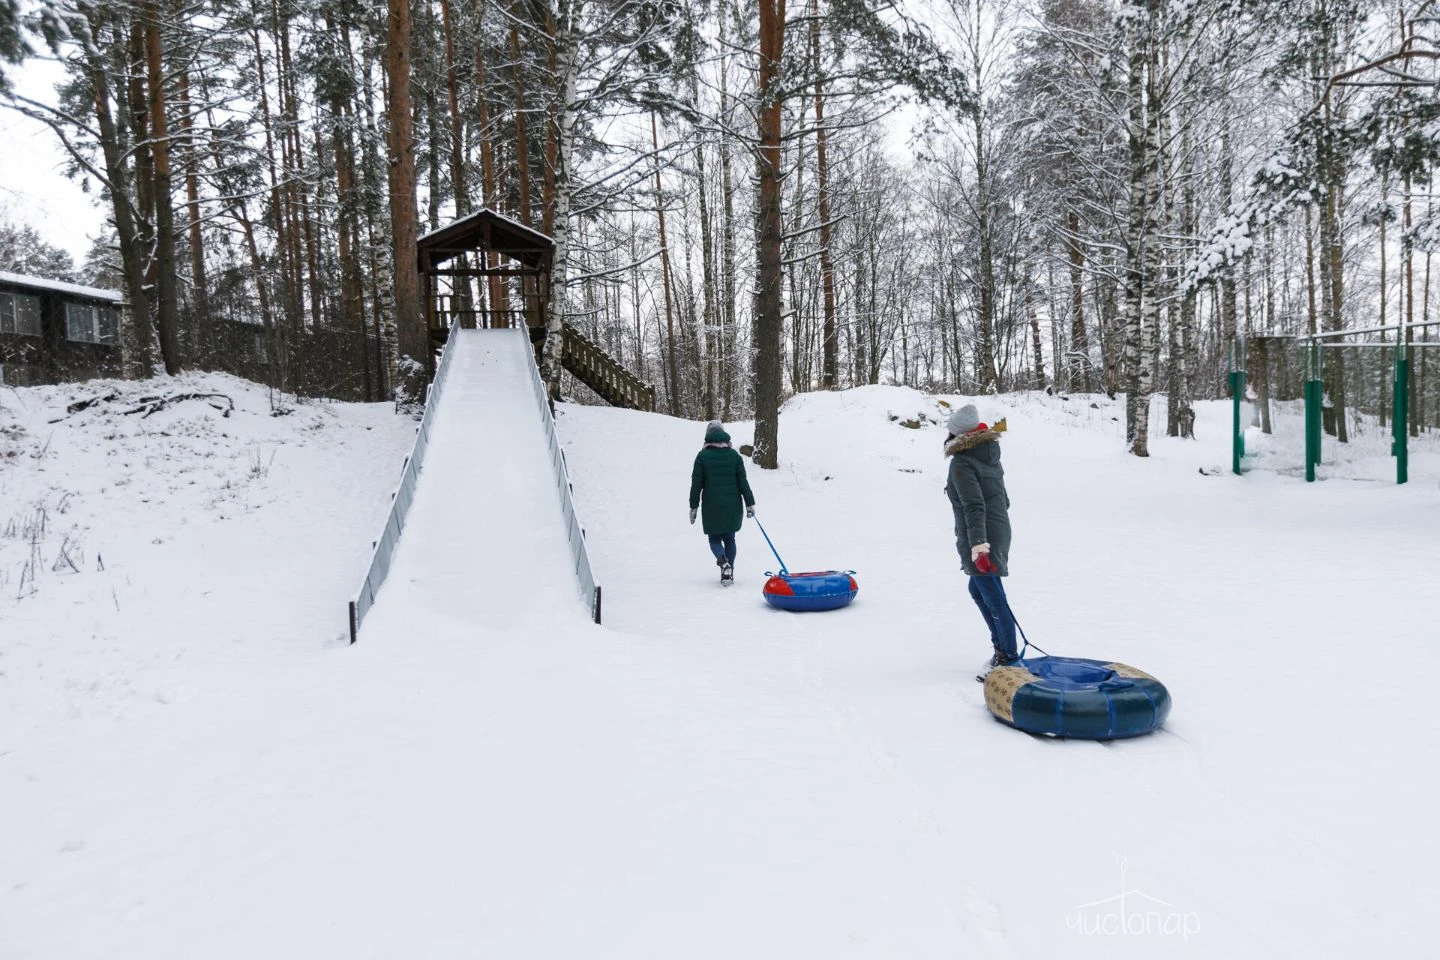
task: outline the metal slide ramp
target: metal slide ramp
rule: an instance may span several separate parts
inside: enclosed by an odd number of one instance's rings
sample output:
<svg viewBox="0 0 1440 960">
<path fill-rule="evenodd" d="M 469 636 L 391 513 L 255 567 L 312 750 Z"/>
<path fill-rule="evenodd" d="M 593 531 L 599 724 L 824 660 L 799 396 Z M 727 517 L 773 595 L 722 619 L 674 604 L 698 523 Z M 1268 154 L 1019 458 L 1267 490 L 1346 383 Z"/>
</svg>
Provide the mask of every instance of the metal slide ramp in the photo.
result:
<svg viewBox="0 0 1440 960">
<path fill-rule="evenodd" d="M 436 616 L 507 628 L 532 618 L 536 611 L 570 610 L 599 621 L 599 595 L 570 497 L 569 481 L 525 329 L 453 329 L 396 501 L 366 580 L 351 609 L 352 641 L 360 635 L 360 623 L 373 605 L 391 625 Z"/>
</svg>

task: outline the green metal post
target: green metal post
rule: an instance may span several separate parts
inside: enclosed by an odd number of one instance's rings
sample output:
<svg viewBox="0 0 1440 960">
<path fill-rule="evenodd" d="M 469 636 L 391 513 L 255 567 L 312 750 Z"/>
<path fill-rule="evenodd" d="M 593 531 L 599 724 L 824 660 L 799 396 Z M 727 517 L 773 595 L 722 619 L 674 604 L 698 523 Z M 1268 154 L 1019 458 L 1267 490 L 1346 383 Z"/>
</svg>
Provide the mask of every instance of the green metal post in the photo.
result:
<svg viewBox="0 0 1440 960">
<path fill-rule="evenodd" d="M 1395 364 L 1395 379 L 1393 392 L 1394 404 L 1392 422 L 1394 433 L 1392 451 L 1396 459 L 1397 484 L 1405 484 L 1408 480 L 1408 394 L 1409 390 L 1408 361 L 1402 349 L 1397 349 Z"/>
<path fill-rule="evenodd" d="M 1245 453 L 1245 445 L 1241 411 L 1245 390 L 1246 345 L 1243 338 L 1237 336 L 1231 343 L 1231 371 L 1228 378 L 1232 397 L 1232 472 L 1237 475 L 1242 474 L 1241 463 Z"/>
<path fill-rule="evenodd" d="M 1245 453 L 1245 447 L 1241 407 L 1245 389 L 1246 374 L 1242 369 L 1230 372 L 1229 379 L 1232 395 L 1232 471 L 1237 475 L 1241 474 L 1241 463 Z"/>
<path fill-rule="evenodd" d="M 1316 428 L 1320 422 L 1320 404 L 1315 387 L 1319 381 L 1307 379 L 1304 385 L 1305 429 L 1305 476 L 1307 482 L 1315 482 L 1315 467 L 1319 459 L 1317 449 L 1318 442 Z"/>
<path fill-rule="evenodd" d="M 1315 482 L 1315 466 L 1321 461 L 1323 386 L 1323 354 L 1318 343 L 1312 341 L 1307 344 L 1305 357 L 1306 377 L 1303 394 L 1305 406 L 1305 469 L 1307 482 Z"/>
</svg>

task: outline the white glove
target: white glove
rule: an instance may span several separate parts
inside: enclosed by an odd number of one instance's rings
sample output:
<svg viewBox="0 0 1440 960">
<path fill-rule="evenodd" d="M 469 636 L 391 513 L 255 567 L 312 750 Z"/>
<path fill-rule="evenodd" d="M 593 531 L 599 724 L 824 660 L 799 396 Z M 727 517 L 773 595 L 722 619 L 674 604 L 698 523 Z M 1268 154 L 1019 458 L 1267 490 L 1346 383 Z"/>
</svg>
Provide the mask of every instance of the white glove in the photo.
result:
<svg viewBox="0 0 1440 960">
<path fill-rule="evenodd" d="M 990 552 L 990 544 L 987 542 L 972 546 L 972 563 L 978 562 L 980 556 Z"/>
<path fill-rule="evenodd" d="M 746 516 L 749 518 L 755 518 L 755 507 L 752 505 L 746 509 Z"/>
<path fill-rule="evenodd" d="M 689 521 L 692 526 L 695 522 L 697 517 L 698 508 L 692 508 L 689 512 Z"/>
</svg>

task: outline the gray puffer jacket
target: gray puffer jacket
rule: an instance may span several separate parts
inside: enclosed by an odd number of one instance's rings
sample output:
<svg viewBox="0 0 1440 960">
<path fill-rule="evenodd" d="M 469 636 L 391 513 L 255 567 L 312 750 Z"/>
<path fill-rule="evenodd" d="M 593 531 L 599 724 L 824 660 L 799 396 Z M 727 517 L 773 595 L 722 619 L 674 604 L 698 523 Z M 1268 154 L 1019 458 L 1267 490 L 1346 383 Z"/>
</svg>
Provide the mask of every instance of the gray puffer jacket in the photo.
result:
<svg viewBox="0 0 1440 960">
<path fill-rule="evenodd" d="M 971 561 L 971 546 L 989 542 L 991 561 L 1000 576 L 1008 576 L 1008 556 L 1011 540 L 1011 528 L 1008 511 L 1010 501 L 1005 487 L 998 432 L 986 429 L 956 437 L 947 444 L 944 452 L 951 457 L 946 490 L 955 518 L 956 546 L 966 573 L 972 576 L 983 575 Z"/>
</svg>

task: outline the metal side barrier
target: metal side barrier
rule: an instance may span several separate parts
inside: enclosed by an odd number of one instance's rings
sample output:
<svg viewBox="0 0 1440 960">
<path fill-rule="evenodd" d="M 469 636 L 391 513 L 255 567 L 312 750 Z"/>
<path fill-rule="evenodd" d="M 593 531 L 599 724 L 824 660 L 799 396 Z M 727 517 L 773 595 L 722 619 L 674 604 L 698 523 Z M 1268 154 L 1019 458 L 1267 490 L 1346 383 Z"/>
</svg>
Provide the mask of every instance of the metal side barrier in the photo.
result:
<svg viewBox="0 0 1440 960">
<path fill-rule="evenodd" d="M 579 520 L 573 501 L 573 489 L 563 451 L 560 446 L 548 394 L 536 363 L 534 351 L 527 337 L 516 336 L 517 346 L 525 351 L 538 411 L 545 432 L 560 499 L 564 522 L 566 526 L 574 571 L 583 601 L 589 605 L 592 620 L 597 624 L 601 623 L 601 586 L 597 583 L 587 550 L 584 529 Z"/>
<path fill-rule="evenodd" d="M 349 603 L 349 621 L 350 643 L 356 643 L 361 623 L 375 601 L 375 596 L 388 574 L 392 557 L 404 527 L 406 516 L 413 500 L 438 405 L 447 379 L 454 348 L 453 341 L 443 351 L 434 379 L 427 389 L 425 405 L 412 450 L 405 460 L 397 487 L 391 496 L 392 504 L 381 534 L 372 544 L 374 552 L 370 566 L 358 592 Z"/>
</svg>

